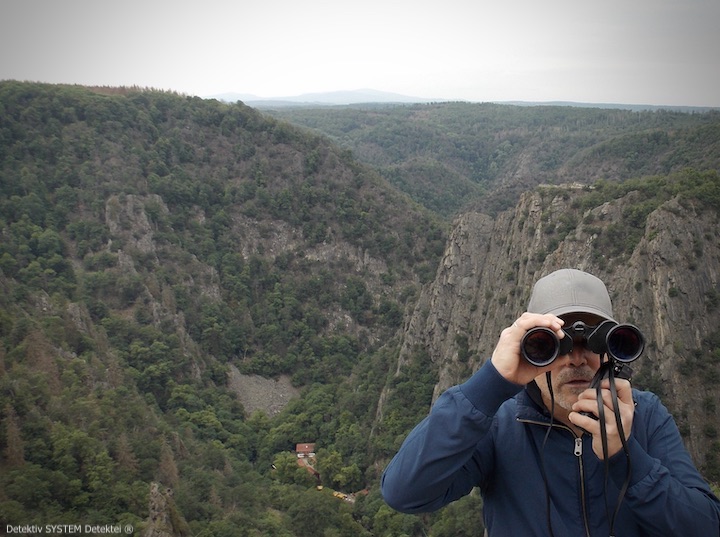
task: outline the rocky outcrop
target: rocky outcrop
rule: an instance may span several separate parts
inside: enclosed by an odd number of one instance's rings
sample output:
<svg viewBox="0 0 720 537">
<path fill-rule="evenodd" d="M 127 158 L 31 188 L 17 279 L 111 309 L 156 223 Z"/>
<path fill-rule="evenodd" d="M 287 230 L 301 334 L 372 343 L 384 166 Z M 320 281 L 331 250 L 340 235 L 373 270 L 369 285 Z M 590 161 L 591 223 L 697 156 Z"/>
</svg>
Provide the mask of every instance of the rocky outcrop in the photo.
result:
<svg viewBox="0 0 720 537">
<path fill-rule="evenodd" d="M 701 208 L 699 204 L 671 199 L 653 210 L 643 221 L 627 217 L 642 199 L 637 192 L 582 212 L 577 199 L 583 192 L 570 187 L 542 189 L 523 195 L 517 207 L 494 218 L 472 212 L 457 218 L 434 281 L 425 288 L 408 323 L 397 369 L 401 369 L 418 344 L 428 350 L 439 370 L 434 397 L 475 370 L 491 355 L 500 332 L 524 311 L 534 280 L 558 268 L 571 267 L 591 272 L 605 281 L 612 295 L 616 320 L 636 324 L 645 334 L 648 344 L 644 355 L 634 364 L 636 385 L 657 391 L 676 417 L 691 454 L 701 466 L 717 435 L 720 365 L 708 340 L 713 336 L 720 321 L 719 293 L 720 249 L 717 212 Z"/>
<path fill-rule="evenodd" d="M 142 537 L 184 537 L 190 535 L 190 529 L 183 517 L 178 512 L 174 502 L 172 489 L 164 487 L 161 483 L 153 482 L 151 485 L 149 499 L 149 514 L 146 524 L 142 533 Z"/>
</svg>

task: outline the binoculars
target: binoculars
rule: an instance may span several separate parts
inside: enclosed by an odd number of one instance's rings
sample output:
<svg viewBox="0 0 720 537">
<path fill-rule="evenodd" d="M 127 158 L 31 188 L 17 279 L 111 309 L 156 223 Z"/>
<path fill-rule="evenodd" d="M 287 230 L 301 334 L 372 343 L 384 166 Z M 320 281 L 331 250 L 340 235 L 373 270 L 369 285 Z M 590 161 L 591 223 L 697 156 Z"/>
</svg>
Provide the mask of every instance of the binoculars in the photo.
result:
<svg viewBox="0 0 720 537">
<path fill-rule="evenodd" d="M 577 321 L 568 328 L 562 327 L 566 337 L 560 338 L 551 330 L 543 327 L 537 327 L 526 332 L 521 342 L 521 351 L 524 359 L 536 366 L 543 367 L 553 362 L 557 357 L 570 353 L 573 348 L 574 341 L 581 343 L 592 352 L 600 355 L 607 354 L 611 358 L 619 362 L 625 363 L 634 361 L 641 355 L 644 349 L 644 337 L 638 328 L 629 324 L 621 324 L 607 320 L 595 326 L 588 325 L 581 321 Z"/>
</svg>

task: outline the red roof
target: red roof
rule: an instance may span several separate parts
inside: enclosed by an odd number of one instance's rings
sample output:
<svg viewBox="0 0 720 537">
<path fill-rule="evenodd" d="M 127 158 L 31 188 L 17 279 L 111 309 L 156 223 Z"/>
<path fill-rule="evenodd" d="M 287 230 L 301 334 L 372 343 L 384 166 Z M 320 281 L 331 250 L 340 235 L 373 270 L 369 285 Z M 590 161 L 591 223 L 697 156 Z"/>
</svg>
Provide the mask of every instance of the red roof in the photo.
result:
<svg viewBox="0 0 720 537">
<path fill-rule="evenodd" d="M 315 443 L 300 443 L 296 445 L 296 452 L 299 453 L 304 453 L 306 454 L 315 452 Z"/>
</svg>

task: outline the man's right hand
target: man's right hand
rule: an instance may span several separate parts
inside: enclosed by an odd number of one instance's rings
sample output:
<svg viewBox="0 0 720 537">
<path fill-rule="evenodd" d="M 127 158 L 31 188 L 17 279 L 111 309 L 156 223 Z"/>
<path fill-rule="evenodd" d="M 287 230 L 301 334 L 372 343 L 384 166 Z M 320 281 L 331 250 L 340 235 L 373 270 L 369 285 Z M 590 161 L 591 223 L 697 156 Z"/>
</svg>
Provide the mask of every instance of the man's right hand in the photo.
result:
<svg viewBox="0 0 720 537">
<path fill-rule="evenodd" d="M 526 385 L 540 374 L 553 369 L 553 364 L 543 367 L 538 367 L 526 361 L 522 356 L 520 346 L 522 338 L 528 330 L 537 327 L 543 327 L 548 328 L 555 332 L 558 338 L 566 337 L 562 329 L 565 321 L 552 314 L 536 314 L 525 312 L 513 324 L 502 331 L 491 360 L 497 371 L 508 381 L 521 385 Z"/>
</svg>

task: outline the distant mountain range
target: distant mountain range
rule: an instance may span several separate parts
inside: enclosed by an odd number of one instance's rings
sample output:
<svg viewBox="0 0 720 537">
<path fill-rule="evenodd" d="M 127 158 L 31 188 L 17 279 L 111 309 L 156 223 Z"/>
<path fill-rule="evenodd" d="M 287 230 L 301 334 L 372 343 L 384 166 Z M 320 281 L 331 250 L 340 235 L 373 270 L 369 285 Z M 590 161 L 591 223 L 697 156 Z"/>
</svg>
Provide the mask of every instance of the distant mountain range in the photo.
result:
<svg viewBox="0 0 720 537">
<path fill-rule="evenodd" d="M 232 102 L 241 101 L 246 105 L 258 108 L 302 106 L 327 106 L 372 103 L 422 103 L 444 101 L 447 99 L 429 99 L 370 89 L 358 89 L 319 93 L 310 93 L 294 96 L 266 98 L 251 94 L 227 93 L 207 96 L 221 101 Z"/>
<path fill-rule="evenodd" d="M 691 113 L 695 112 L 702 113 L 714 110 L 720 110 L 716 107 L 685 106 L 675 105 L 660 105 L 638 104 L 608 103 L 589 103 L 565 101 L 548 101 L 544 102 L 524 101 L 493 101 L 497 104 L 504 104 L 520 106 L 567 106 L 585 108 L 617 109 L 635 111 L 649 111 L 664 110 Z"/>
<path fill-rule="evenodd" d="M 435 98 L 431 99 L 411 96 L 371 89 L 360 89 L 326 92 L 310 93 L 292 96 L 266 98 L 251 94 L 235 93 L 231 92 L 207 96 L 207 98 L 228 102 L 242 101 L 245 105 L 258 108 L 337 106 L 359 104 L 407 104 L 456 101 L 452 99 Z M 638 111 L 668 110 L 686 112 L 705 112 L 719 108 L 709 107 L 667 105 L 626 104 L 620 103 L 589 103 L 566 101 L 489 101 L 498 104 L 506 104 L 520 106 L 568 106 L 586 108 L 595 108 L 618 109 Z"/>
</svg>

